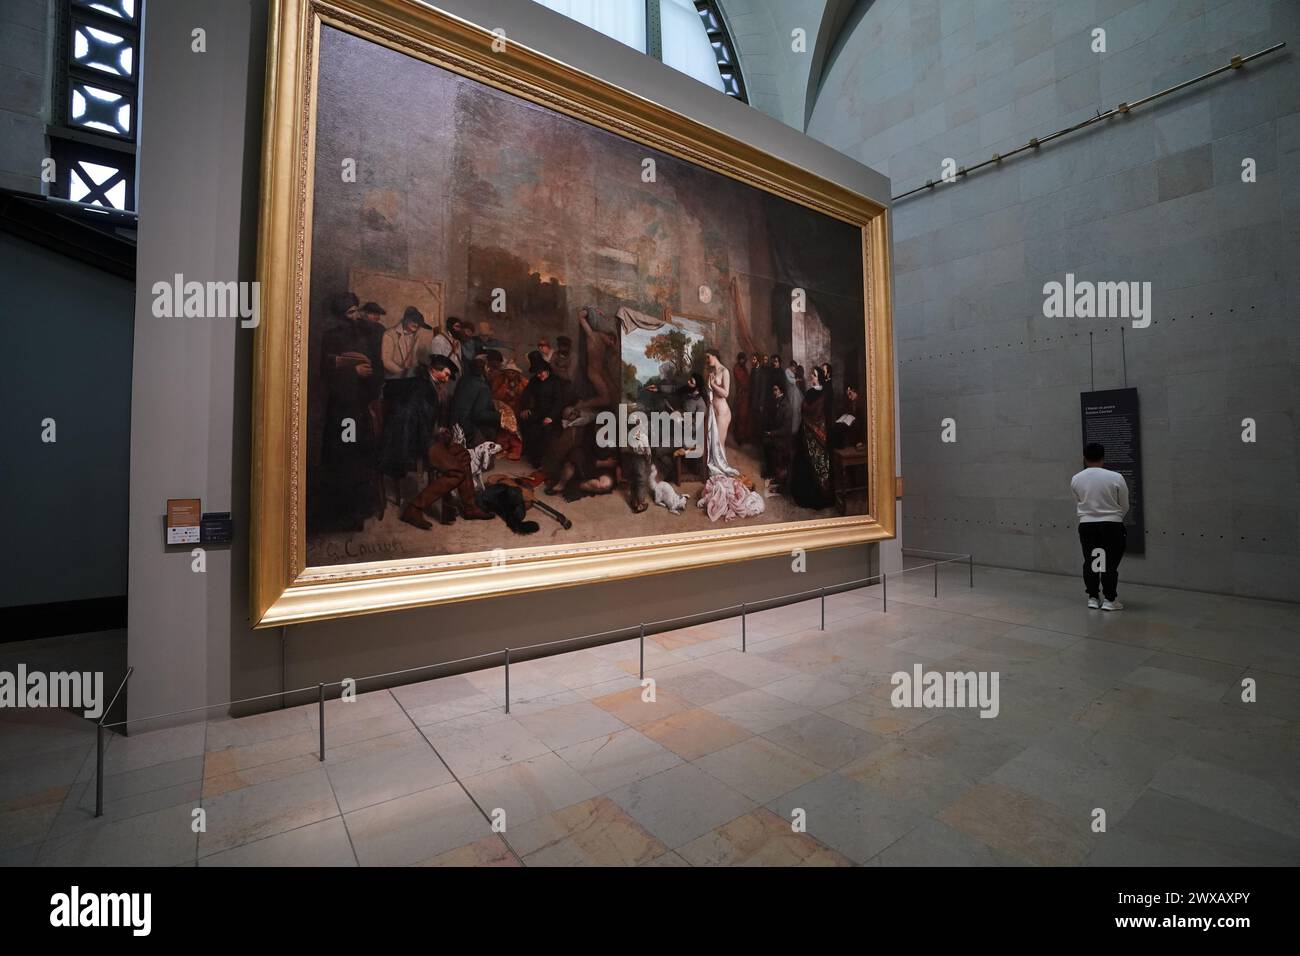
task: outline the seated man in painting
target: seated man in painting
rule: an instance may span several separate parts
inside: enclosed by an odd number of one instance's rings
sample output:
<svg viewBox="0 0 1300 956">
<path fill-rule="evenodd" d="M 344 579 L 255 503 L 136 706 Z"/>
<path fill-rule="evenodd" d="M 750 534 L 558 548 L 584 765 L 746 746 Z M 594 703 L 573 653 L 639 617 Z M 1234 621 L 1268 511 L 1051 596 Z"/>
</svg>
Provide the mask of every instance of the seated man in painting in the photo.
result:
<svg viewBox="0 0 1300 956">
<path fill-rule="evenodd" d="M 792 409 L 788 398 L 786 382 L 772 377 L 768 404 L 768 414 L 762 437 L 763 457 L 761 475 L 768 480 L 768 491 L 772 492 L 786 483 L 791 453 Z"/>
<path fill-rule="evenodd" d="M 452 415 L 455 423 L 461 426 L 467 448 L 474 448 L 485 442 L 494 441 L 501 424 L 501 417 L 494 403 L 487 379 L 487 360 L 485 355 L 478 355 L 468 362 L 463 376 L 456 389 L 452 404 Z"/>
<path fill-rule="evenodd" d="M 424 516 L 436 501 L 442 504 L 440 518 L 444 525 L 455 521 L 455 511 L 449 498 L 451 491 L 459 491 L 464 517 L 471 519 L 492 519 L 492 514 L 477 507 L 469 453 L 465 446 L 452 440 L 449 387 L 456 377 L 456 368 L 446 356 L 432 355 L 428 361 L 425 371 L 386 428 L 380 462 L 386 472 L 398 477 L 404 476 L 418 459 L 424 459 L 429 476 L 425 488 L 405 505 L 401 513 L 401 521 L 426 531 L 433 526 Z"/>
<path fill-rule="evenodd" d="M 844 396 L 845 402 L 831 429 L 832 448 L 865 448 L 866 434 L 864 404 L 856 388 L 851 384 L 846 386 Z"/>
</svg>

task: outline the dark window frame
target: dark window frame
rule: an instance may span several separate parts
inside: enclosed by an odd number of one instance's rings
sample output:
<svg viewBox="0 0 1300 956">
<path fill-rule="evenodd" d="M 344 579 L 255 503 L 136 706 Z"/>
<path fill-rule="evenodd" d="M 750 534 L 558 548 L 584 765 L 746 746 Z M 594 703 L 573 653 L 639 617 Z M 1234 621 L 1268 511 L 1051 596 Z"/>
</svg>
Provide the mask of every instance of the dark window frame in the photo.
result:
<svg viewBox="0 0 1300 956">
<path fill-rule="evenodd" d="M 51 124 L 47 128 L 51 157 L 55 162 L 55 179 L 50 188 L 50 196 L 71 201 L 72 170 L 82 161 L 116 168 L 117 174 L 98 188 L 86 174 L 78 174 L 92 192 L 77 203 L 98 209 L 119 209 L 108 201 L 106 192 L 119 181 L 125 182 L 125 200 L 120 210 L 134 215 L 136 204 L 136 148 L 139 125 L 140 77 L 142 66 L 142 35 L 146 0 L 137 0 L 133 19 L 121 17 L 93 8 L 80 0 L 62 0 L 58 8 Z M 75 30 L 82 26 L 100 29 L 123 37 L 133 50 L 131 76 L 124 77 L 75 62 Z M 122 95 L 130 109 L 129 129 L 126 133 L 97 129 L 76 121 L 72 114 L 73 93 L 78 84 L 86 84 Z"/>
</svg>

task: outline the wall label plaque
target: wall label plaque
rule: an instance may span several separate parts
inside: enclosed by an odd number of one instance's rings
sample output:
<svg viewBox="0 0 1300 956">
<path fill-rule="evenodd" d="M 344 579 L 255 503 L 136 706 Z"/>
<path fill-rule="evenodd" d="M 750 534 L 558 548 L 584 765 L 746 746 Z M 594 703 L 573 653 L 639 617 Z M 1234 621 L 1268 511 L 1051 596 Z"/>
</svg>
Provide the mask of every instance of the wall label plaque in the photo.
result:
<svg viewBox="0 0 1300 956">
<path fill-rule="evenodd" d="M 201 499 L 168 499 L 167 504 L 166 531 L 166 544 L 170 545 L 196 543 L 200 542 L 201 508 Z"/>
<path fill-rule="evenodd" d="M 1128 529 L 1127 552 L 1140 554 L 1145 552 L 1145 530 L 1141 473 L 1139 408 L 1136 387 L 1081 393 L 1082 444 L 1096 441 L 1105 446 L 1105 467 L 1122 474 L 1128 485 L 1130 506 L 1123 522 Z"/>
</svg>

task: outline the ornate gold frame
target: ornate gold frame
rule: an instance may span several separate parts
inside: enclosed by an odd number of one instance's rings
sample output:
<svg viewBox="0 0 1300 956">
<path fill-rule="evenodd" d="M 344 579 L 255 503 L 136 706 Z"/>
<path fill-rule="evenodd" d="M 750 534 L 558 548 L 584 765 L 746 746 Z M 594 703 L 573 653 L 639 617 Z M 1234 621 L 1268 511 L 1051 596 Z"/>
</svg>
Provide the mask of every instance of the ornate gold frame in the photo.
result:
<svg viewBox="0 0 1300 956">
<path fill-rule="evenodd" d="M 410 0 L 271 0 L 258 273 L 262 289 L 263 319 L 256 333 L 252 487 L 251 622 L 266 627 L 635 576 L 889 538 L 895 534 L 893 361 L 888 216 L 883 206 L 797 166 L 509 40 L 501 53 L 492 50 L 492 32 Z M 313 192 L 317 52 L 322 22 L 472 78 L 859 226 L 863 236 L 871 515 L 830 518 L 763 526 L 512 550 L 494 567 L 487 552 L 314 568 L 305 566 L 304 470 L 306 310 Z"/>
</svg>

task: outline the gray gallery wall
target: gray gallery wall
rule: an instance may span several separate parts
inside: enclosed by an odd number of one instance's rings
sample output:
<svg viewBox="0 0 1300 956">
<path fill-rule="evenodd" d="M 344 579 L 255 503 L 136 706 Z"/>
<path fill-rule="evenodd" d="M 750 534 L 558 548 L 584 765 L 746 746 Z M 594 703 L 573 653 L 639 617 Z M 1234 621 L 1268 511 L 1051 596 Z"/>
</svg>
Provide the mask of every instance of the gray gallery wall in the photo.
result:
<svg viewBox="0 0 1300 956">
<path fill-rule="evenodd" d="M 52 93 L 49 81 L 53 17 L 47 0 L 5 0 L 0 6 L 0 187 L 35 193 L 43 192 L 40 180 L 40 158 L 46 156 L 45 133 Z"/>
<path fill-rule="evenodd" d="M 1292 0 L 1036 0 L 878 0 L 862 7 L 830 64 L 809 127 L 810 134 L 891 176 L 896 194 L 938 177 L 945 156 L 967 165 L 1188 78 L 1282 40 L 1290 48 L 1142 109 L 894 206 L 895 327 L 898 341 L 905 539 L 910 547 L 972 551 L 979 562 L 1073 574 L 1079 560 L 1067 480 L 1079 464 L 1079 391 L 1130 384 L 1139 388 L 1148 551 L 1125 559 L 1122 576 L 1129 581 L 1300 600 L 1297 361 L 1300 282 L 1300 5 Z M 1155 315 L 1149 328 L 1120 330 L 1115 320 L 1044 319 L 1042 286 L 1070 271 L 1082 279 L 1151 281 Z M 1241 182 L 1242 157 L 1257 160 L 1258 182 Z M 956 419 L 957 442 L 940 442 L 940 420 Z M 1258 422 L 1258 443 L 1240 441 L 1246 416 Z M 1090 50 L 1094 27 L 1106 30 L 1107 53 Z"/>
<path fill-rule="evenodd" d="M 128 703 L 133 717 L 282 689 L 282 676 L 289 688 L 462 656 L 471 652 L 557 638 L 777 594 L 872 573 L 877 549 L 861 547 L 811 554 L 807 574 L 793 575 L 785 558 L 532 595 L 300 626 L 254 633 L 246 626 L 251 335 L 232 321 L 156 319 L 144 294 L 137 304 L 133 386 L 130 532 L 129 657 L 136 668 Z M 178 272 L 197 280 L 254 279 L 262 81 L 265 52 L 265 0 L 172 0 L 151 5 L 146 29 L 141 120 L 139 289 Z M 450 0 L 441 6 L 491 27 L 504 26 L 509 36 L 766 148 L 879 200 L 889 193 L 886 179 L 790 128 L 526 0 Z M 209 550 L 205 574 L 192 573 L 188 548 L 168 549 L 162 545 L 162 517 L 167 497 L 201 496 L 205 510 L 233 510 L 238 542 L 228 550 Z M 190 53 L 190 32 L 199 25 L 207 30 L 207 54 Z"/>
<path fill-rule="evenodd" d="M 3 378 L 4 414 L 0 422 L 0 444 L 6 458 L 0 472 L 0 500 L 5 501 L 4 546 L 0 550 L 0 608 L 126 595 L 127 490 L 134 293 L 133 283 L 7 233 L 0 233 L 0 285 L 5 291 L 0 317 L 4 324 L 9 365 Z M 53 418 L 56 442 L 43 442 L 42 421 Z"/>
</svg>

